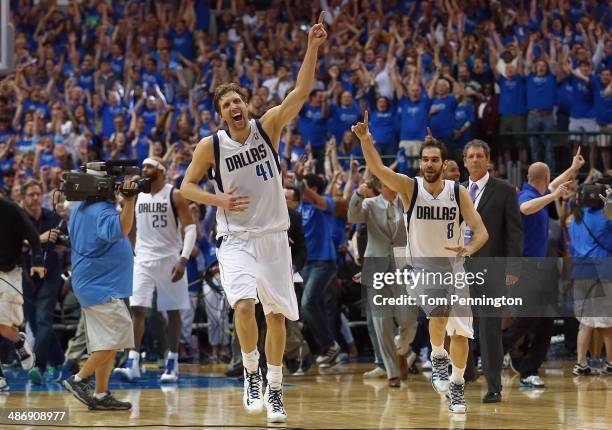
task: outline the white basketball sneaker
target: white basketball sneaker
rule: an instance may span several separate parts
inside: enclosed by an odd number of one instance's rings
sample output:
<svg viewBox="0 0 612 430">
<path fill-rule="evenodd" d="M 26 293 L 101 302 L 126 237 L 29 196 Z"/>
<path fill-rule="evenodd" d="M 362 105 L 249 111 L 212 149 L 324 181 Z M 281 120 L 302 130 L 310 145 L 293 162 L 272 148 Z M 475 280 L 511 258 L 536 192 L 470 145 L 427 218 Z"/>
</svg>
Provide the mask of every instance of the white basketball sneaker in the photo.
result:
<svg viewBox="0 0 612 430">
<path fill-rule="evenodd" d="M 161 375 L 160 380 L 161 383 L 176 383 L 178 379 L 178 360 L 175 358 L 171 358 L 166 360 L 166 368 L 163 374 Z"/>
<path fill-rule="evenodd" d="M 452 413 L 456 413 L 463 414 L 467 412 L 467 408 L 465 400 L 465 396 L 464 392 L 465 384 L 457 384 L 451 381 L 447 396 L 449 403 L 449 411 Z"/>
<path fill-rule="evenodd" d="M 283 393 L 282 388 L 278 389 L 273 389 L 268 386 L 264 398 L 264 404 L 266 408 L 267 412 L 267 421 L 271 423 L 282 423 L 287 421 L 287 414 L 284 407 L 283 400 Z"/>
<path fill-rule="evenodd" d="M 250 414 L 262 413 L 264 407 L 263 400 L 263 383 L 259 367 L 256 372 L 250 372 L 244 367 L 244 382 L 243 405 L 246 411 Z"/>
<path fill-rule="evenodd" d="M 15 344 L 17 354 L 19 358 L 21 365 L 24 370 L 30 370 L 33 368 L 35 361 L 35 355 L 31 349 L 26 339 L 26 334 L 21 332 L 20 331 L 19 336 L 21 340 Z"/>
<path fill-rule="evenodd" d="M 9 385 L 5 377 L 0 377 L 0 392 L 2 392 L 9 391 L 10 389 Z"/>
<path fill-rule="evenodd" d="M 450 382 L 448 368 L 450 364 L 449 358 L 447 353 L 445 356 L 439 357 L 433 356 L 433 351 L 430 358 L 432 367 L 432 375 L 431 379 L 432 385 L 435 391 L 439 393 L 445 393 L 448 391 Z"/>
<path fill-rule="evenodd" d="M 385 370 L 377 366 L 374 369 L 367 371 L 363 374 L 363 378 L 368 379 L 381 378 L 385 378 L 387 375 Z"/>
<path fill-rule="evenodd" d="M 139 358 L 128 358 L 124 368 L 115 368 L 112 373 L 118 375 L 122 378 L 121 379 L 125 380 L 129 382 L 134 382 L 139 380 L 141 376 Z"/>
</svg>

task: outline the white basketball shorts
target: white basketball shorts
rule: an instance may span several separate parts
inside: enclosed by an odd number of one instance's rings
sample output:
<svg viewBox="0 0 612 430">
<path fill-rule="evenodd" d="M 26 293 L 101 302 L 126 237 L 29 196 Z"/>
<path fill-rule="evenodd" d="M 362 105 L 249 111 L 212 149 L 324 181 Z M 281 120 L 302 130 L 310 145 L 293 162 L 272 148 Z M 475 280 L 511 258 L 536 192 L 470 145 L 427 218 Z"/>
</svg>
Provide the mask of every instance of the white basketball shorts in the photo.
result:
<svg viewBox="0 0 612 430">
<path fill-rule="evenodd" d="M 221 280 L 227 299 L 233 309 L 239 300 L 252 299 L 262 303 L 263 309 L 265 314 L 273 313 L 282 314 L 287 318 L 294 321 L 299 318 L 299 311 L 293 281 L 291 256 L 287 232 L 281 231 L 244 239 L 231 235 L 224 236 L 217 251 Z"/>
<path fill-rule="evenodd" d="M 3 281 L 0 281 L 0 325 L 12 327 L 19 327 L 23 322 L 23 306 L 22 285 L 22 271 L 21 267 L 17 266 L 9 272 L 0 272 L 0 278 L 12 285 L 12 287 Z"/>
<path fill-rule="evenodd" d="M 133 293 L 130 299 L 130 306 L 137 306 L 151 308 L 154 292 L 157 291 L 157 309 L 161 311 L 189 309 L 190 305 L 186 270 L 183 277 L 176 282 L 172 282 L 172 269 L 179 260 L 180 256 L 171 256 L 160 259 L 148 261 L 136 261 L 134 265 L 133 278 Z"/>
<path fill-rule="evenodd" d="M 469 286 L 464 286 L 460 288 L 453 285 L 439 284 L 434 276 L 431 277 L 423 275 L 419 277 L 413 275 L 413 279 L 422 281 L 406 288 L 407 293 L 417 301 L 429 319 L 438 306 L 431 304 L 423 305 L 421 299 L 421 295 L 425 295 L 429 297 L 446 298 L 448 304 L 451 295 L 455 295 L 460 298 L 465 299 L 469 299 Z M 448 336 L 458 335 L 472 339 L 474 338 L 473 321 L 471 306 L 467 305 L 463 305 L 455 303 L 447 307 L 446 312 L 447 319 L 446 332 Z M 455 273 L 464 271 L 463 267 L 455 269 Z"/>
</svg>

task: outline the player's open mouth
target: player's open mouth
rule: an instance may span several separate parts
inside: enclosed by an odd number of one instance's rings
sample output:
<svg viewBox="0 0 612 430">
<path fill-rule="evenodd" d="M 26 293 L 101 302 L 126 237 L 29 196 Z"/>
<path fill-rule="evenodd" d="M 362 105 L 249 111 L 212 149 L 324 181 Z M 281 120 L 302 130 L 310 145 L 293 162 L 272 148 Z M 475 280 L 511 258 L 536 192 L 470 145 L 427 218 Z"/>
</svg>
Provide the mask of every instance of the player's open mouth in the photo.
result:
<svg viewBox="0 0 612 430">
<path fill-rule="evenodd" d="M 235 124 L 239 126 L 243 124 L 243 116 L 241 112 L 236 112 L 232 114 L 232 119 L 234 123 Z"/>
</svg>

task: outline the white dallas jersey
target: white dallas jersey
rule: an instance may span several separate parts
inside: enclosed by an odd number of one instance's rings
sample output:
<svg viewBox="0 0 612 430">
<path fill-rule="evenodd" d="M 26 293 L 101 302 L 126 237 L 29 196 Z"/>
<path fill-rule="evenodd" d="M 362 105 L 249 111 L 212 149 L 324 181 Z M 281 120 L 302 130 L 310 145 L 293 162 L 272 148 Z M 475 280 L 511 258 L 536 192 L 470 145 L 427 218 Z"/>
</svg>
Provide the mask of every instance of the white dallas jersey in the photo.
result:
<svg viewBox="0 0 612 430">
<path fill-rule="evenodd" d="M 449 180 L 444 180 L 444 187 L 440 194 L 435 198 L 425 189 L 422 177 L 416 177 L 414 183 L 414 189 L 409 209 L 404 215 L 407 231 L 407 243 L 406 250 L 409 264 L 412 259 L 432 257 L 446 257 L 453 258 L 453 263 L 462 263 L 463 259 L 454 260 L 456 253 L 445 249 L 445 247 L 455 247 L 463 244 L 463 232 L 461 228 L 462 219 L 460 211 L 459 194 L 459 184 Z"/>
<path fill-rule="evenodd" d="M 282 180 L 279 160 L 270 140 L 257 119 L 249 120 L 250 134 L 244 144 L 234 141 L 225 130 L 219 130 L 213 137 L 215 157 L 215 168 L 212 173 L 216 193 L 222 193 L 236 187 L 235 196 L 246 196 L 250 197 L 248 209 L 242 212 L 226 211 L 219 207 L 216 212 L 217 230 L 217 237 L 228 235 L 244 235 L 253 234 L 257 235 L 286 230 L 290 227 L 287 207 L 282 186 Z"/>
<path fill-rule="evenodd" d="M 135 210 L 137 231 L 135 248 L 136 260 L 143 261 L 156 260 L 171 256 L 179 256 L 182 250 L 182 239 L 175 207 L 170 196 L 174 188 L 171 184 L 166 184 L 157 194 L 138 193 Z"/>
</svg>

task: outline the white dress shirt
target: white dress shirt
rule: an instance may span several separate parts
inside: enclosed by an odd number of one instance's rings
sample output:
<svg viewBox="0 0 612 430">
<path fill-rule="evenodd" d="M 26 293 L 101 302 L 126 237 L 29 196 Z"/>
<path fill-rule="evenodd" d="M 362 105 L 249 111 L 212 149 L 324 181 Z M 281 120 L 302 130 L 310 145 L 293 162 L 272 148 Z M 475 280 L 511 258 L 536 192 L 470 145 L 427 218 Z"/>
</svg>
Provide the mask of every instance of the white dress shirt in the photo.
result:
<svg viewBox="0 0 612 430">
<path fill-rule="evenodd" d="M 483 177 L 479 179 L 476 183 L 478 187 L 476 193 L 476 198 L 474 202 L 474 208 L 477 209 L 478 205 L 490 176 L 488 171 Z M 469 192 L 474 182 L 470 177 L 468 187 L 468 192 Z"/>
</svg>

